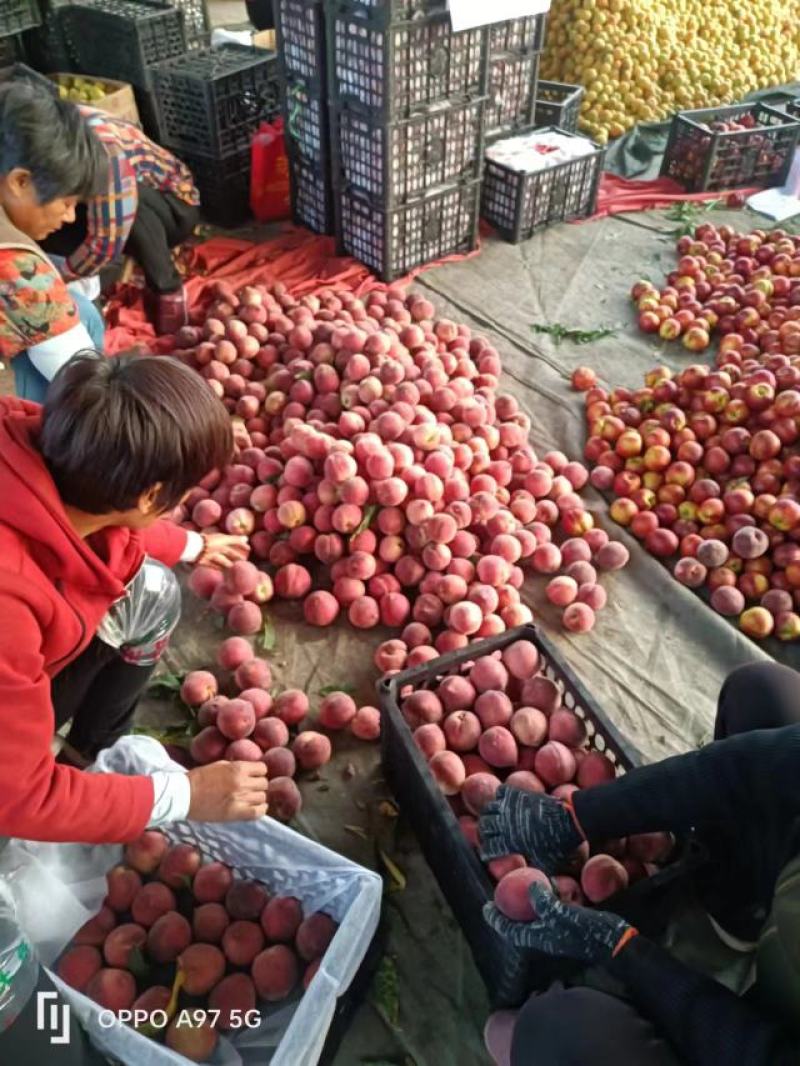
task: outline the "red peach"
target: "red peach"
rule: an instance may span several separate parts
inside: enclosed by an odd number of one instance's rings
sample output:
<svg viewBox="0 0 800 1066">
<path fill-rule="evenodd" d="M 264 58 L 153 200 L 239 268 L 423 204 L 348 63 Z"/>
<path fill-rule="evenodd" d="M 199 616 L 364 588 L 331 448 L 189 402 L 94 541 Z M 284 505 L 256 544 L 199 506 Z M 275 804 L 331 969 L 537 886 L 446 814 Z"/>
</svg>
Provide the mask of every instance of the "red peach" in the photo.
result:
<svg viewBox="0 0 800 1066">
<path fill-rule="evenodd" d="M 529 893 L 531 886 L 538 883 L 550 889 L 550 880 L 544 872 L 535 868 L 526 867 L 513 870 L 505 875 L 495 888 L 494 903 L 504 915 L 514 921 L 527 922 L 535 921 L 536 915 Z"/>
</svg>

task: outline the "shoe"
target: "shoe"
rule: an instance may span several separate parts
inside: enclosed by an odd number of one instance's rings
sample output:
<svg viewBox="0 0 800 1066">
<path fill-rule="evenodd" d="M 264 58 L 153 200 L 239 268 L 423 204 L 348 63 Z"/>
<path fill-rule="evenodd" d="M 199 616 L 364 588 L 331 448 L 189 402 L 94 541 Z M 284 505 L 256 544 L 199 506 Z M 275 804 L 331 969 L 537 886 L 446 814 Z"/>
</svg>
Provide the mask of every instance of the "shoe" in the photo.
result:
<svg viewBox="0 0 800 1066">
<path fill-rule="evenodd" d="M 184 290 L 182 286 L 175 291 L 168 293 L 157 293 L 151 290 L 145 290 L 145 307 L 158 336 L 175 334 L 179 329 L 188 324 L 188 311 Z"/>
<path fill-rule="evenodd" d="M 489 1054 L 496 1066 L 510 1066 L 513 1035 L 519 1012 L 506 1010 L 507 1011 L 497 1011 L 489 1016 L 484 1029 L 484 1043 Z"/>
</svg>

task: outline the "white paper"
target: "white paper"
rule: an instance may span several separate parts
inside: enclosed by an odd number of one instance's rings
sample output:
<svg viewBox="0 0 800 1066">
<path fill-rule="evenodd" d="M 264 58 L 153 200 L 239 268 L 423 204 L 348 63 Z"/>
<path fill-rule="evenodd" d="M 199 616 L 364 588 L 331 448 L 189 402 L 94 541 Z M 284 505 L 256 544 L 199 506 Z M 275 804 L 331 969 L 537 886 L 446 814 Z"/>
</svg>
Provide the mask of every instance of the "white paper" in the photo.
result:
<svg viewBox="0 0 800 1066">
<path fill-rule="evenodd" d="M 449 0 L 449 7 L 453 32 L 457 32 L 522 17 L 541 14 L 550 10 L 551 0 Z"/>
<path fill-rule="evenodd" d="M 778 222 L 792 218 L 800 214 L 800 148 L 795 153 L 794 161 L 785 185 L 782 189 L 769 189 L 758 192 L 748 199 L 748 205 L 754 210 Z"/>
</svg>

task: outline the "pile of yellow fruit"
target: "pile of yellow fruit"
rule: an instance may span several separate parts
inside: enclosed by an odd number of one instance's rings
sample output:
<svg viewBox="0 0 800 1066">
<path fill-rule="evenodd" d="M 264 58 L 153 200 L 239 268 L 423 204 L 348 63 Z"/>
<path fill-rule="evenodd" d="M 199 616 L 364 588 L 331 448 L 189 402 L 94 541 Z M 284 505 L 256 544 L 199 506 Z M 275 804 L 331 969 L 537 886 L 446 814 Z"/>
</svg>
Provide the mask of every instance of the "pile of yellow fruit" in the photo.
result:
<svg viewBox="0 0 800 1066">
<path fill-rule="evenodd" d="M 57 80 L 59 97 L 80 103 L 95 103 L 103 99 L 107 94 L 107 89 L 102 82 L 76 75 L 61 75 Z"/>
<path fill-rule="evenodd" d="M 540 75 L 543 79 L 585 86 L 581 127 L 601 143 L 621 135 L 638 122 L 663 120 L 678 110 L 718 106 L 740 100 L 746 93 L 800 79 L 800 7 L 795 0 L 572 0 L 553 0 Z"/>
</svg>

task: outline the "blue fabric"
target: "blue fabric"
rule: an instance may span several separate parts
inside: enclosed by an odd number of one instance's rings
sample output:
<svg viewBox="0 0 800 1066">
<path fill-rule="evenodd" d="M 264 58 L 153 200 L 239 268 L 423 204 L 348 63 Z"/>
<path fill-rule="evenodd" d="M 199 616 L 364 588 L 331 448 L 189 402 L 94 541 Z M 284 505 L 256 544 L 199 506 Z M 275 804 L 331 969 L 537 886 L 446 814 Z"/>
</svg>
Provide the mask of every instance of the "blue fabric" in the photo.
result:
<svg viewBox="0 0 800 1066">
<path fill-rule="evenodd" d="M 20 353 L 10 361 L 14 374 L 15 392 L 18 397 L 41 403 L 43 402 L 49 382 L 32 364 L 26 350 Z M 104 344 L 104 324 L 102 316 L 94 303 L 82 294 L 71 292 L 78 310 L 80 319 L 89 334 L 96 349 L 102 352 Z"/>
</svg>

